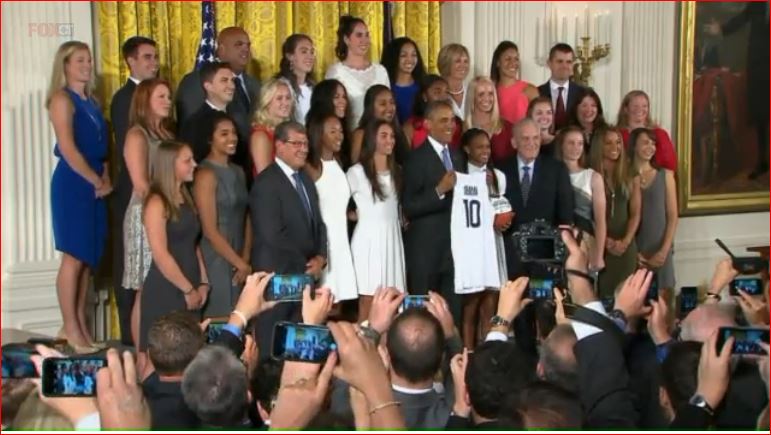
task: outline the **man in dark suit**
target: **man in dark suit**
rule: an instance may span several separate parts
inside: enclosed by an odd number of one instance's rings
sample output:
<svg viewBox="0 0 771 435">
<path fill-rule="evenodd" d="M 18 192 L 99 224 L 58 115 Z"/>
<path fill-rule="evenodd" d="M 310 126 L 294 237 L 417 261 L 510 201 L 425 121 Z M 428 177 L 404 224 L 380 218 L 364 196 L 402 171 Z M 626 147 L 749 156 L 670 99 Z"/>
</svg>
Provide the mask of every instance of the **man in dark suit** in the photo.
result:
<svg viewBox="0 0 771 435">
<path fill-rule="evenodd" d="M 550 80 L 538 87 L 539 95 L 551 98 L 554 117 L 554 126 L 556 131 L 566 126 L 568 122 L 568 115 L 579 101 L 582 93 L 586 90 L 584 87 L 570 80 L 570 78 L 573 74 L 573 68 L 575 55 L 573 49 L 570 45 L 563 43 L 559 43 L 550 48 L 549 57 L 547 63 L 551 72 Z"/>
<path fill-rule="evenodd" d="M 225 112 L 233 100 L 236 89 L 233 72 L 228 64 L 220 62 L 207 63 L 201 68 L 199 76 L 206 96 L 204 102 L 197 111 L 184 122 L 180 124 L 179 135 L 180 139 L 191 145 L 195 160 L 200 163 L 209 153 L 209 138 L 205 137 L 208 130 L 214 114 L 218 112 Z"/>
<path fill-rule="evenodd" d="M 429 132 L 427 140 L 410 154 L 404 166 L 402 201 L 403 211 L 408 223 L 404 238 L 409 291 L 412 294 L 426 294 L 428 290 L 438 291 L 448 301 L 457 325 L 460 320 L 460 302 L 454 291 L 454 270 L 450 239 L 450 225 L 453 189 L 456 181 L 455 171 L 463 168 L 462 158 L 449 148 L 454 129 L 454 117 L 451 105 L 443 100 L 427 104 L 426 113 L 426 122 Z"/>
<path fill-rule="evenodd" d="M 242 27 L 227 27 L 220 32 L 217 39 L 217 57 L 219 61 L 229 64 L 234 74 L 235 90 L 232 103 L 228 104 L 227 111 L 235 120 L 239 139 L 237 150 L 233 161 L 245 169 L 250 177 L 248 146 L 251 128 L 251 117 L 258 103 L 260 91 L 260 81 L 246 73 L 246 68 L 251 60 L 250 39 Z M 177 120 L 181 124 L 188 120 L 201 106 L 204 102 L 205 96 L 198 70 L 194 70 L 183 78 L 178 87 L 176 100 Z"/>
<path fill-rule="evenodd" d="M 110 106 L 110 118 L 114 133 L 118 165 L 117 181 L 111 203 L 113 222 L 111 226 L 113 239 L 113 284 L 119 319 L 122 344 L 133 345 L 130 320 L 136 292 L 132 289 L 125 289 L 121 286 L 124 266 L 123 220 L 131 195 L 133 187 L 123 157 L 123 149 L 126 133 L 129 127 L 129 110 L 136 87 L 141 81 L 156 78 L 159 67 L 159 59 L 155 40 L 140 36 L 135 36 L 126 40 L 122 47 L 122 55 L 129 68 L 130 74 L 126 83 L 114 94 Z"/>
<path fill-rule="evenodd" d="M 308 142 L 304 127 L 299 123 L 288 121 L 277 125 L 275 132 L 276 160 L 255 178 L 250 197 L 250 210 L 254 240 L 251 257 L 253 270 L 274 272 L 280 274 L 309 274 L 318 279 L 326 263 L 327 253 L 327 241 L 326 228 L 320 213 L 318 196 L 314 183 L 302 169 L 305 164 L 308 152 Z M 261 359 L 270 356 L 272 332 L 276 322 L 297 317 L 299 313 L 299 303 L 283 303 L 257 316 L 258 345 Z"/>
</svg>

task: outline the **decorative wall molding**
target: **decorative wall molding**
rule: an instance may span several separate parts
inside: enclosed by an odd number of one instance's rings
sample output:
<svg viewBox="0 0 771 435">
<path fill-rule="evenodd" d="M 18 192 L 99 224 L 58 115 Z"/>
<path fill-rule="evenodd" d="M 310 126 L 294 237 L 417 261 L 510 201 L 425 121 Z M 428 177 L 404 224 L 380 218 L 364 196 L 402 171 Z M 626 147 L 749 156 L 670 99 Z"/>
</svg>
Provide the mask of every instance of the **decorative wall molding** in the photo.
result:
<svg viewBox="0 0 771 435">
<path fill-rule="evenodd" d="M 20 328 L 47 333 L 56 332 L 60 323 L 55 283 L 60 258 L 54 248 L 51 223 L 50 180 L 56 161 L 52 151 L 55 140 L 45 107 L 45 99 L 55 52 L 62 42 L 75 39 L 85 42 L 93 47 L 93 28 L 90 2 L 43 2 L 3 3 L 2 78 L 2 195 L 3 201 L 2 224 L 2 326 Z"/>
</svg>

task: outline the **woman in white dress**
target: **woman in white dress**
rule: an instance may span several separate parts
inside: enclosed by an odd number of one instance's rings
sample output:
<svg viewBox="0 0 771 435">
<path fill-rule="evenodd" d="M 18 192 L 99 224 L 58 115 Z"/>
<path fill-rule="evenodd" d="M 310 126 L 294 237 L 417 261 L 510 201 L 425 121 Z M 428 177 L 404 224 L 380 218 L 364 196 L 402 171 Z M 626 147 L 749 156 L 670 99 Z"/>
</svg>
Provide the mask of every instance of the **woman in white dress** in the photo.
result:
<svg viewBox="0 0 771 435">
<path fill-rule="evenodd" d="M 401 187 L 401 176 L 393 154 L 395 139 L 393 128 L 389 122 L 382 120 L 376 120 L 368 125 L 365 135 L 361 161 L 349 169 L 347 176 L 353 198 L 357 206 L 358 222 L 353 235 L 351 245 L 359 294 L 359 320 L 367 320 L 374 293 L 380 287 L 393 287 L 403 292 L 405 288 L 405 273 L 404 252 L 399 214 L 398 193 Z"/>
<path fill-rule="evenodd" d="M 326 73 L 325 78 L 339 80 L 345 86 L 351 106 L 351 116 L 347 128 L 353 132 L 363 112 L 363 103 L 365 94 L 368 88 L 375 84 L 381 84 L 390 88 L 390 83 L 386 69 L 382 65 L 370 62 L 369 53 L 371 43 L 369 31 L 366 23 L 360 18 L 347 15 L 340 17 L 337 38 L 336 55 L 340 61 L 330 66 Z"/>
<path fill-rule="evenodd" d="M 307 121 L 307 127 L 309 143 L 309 151 L 305 169 L 314 181 L 318 192 L 321 214 L 327 230 L 328 250 L 327 264 L 323 270 L 320 285 L 331 289 L 335 302 L 358 298 L 357 285 L 348 237 L 347 222 L 347 208 L 351 195 L 347 179 L 338 159 L 344 135 L 341 121 L 333 112 L 324 116 L 311 117 Z"/>
<path fill-rule="evenodd" d="M 499 204 L 508 202 L 503 194 L 506 190 L 506 177 L 503 172 L 492 167 L 490 160 L 492 152 L 490 139 L 488 134 L 485 130 L 478 128 L 470 128 L 461 136 L 461 145 L 468 158 L 467 169 L 468 174 L 486 173 L 489 195 L 496 211 Z M 485 337 L 490 328 L 489 320 L 495 313 L 497 306 L 499 288 L 479 288 L 463 295 L 463 310 L 461 332 L 464 346 L 472 350 L 475 346 L 477 337 Z M 504 245 L 502 233 L 502 228 L 495 228 L 495 240 L 499 278 L 502 287 L 508 280 L 508 275 Z"/>
<path fill-rule="evenodd" d="M 589 260 L 589 269 L 593 271 L 601 271 L 604 267 L 604 255 L 607 233 L 605 188 L 602 175 L 587 167 L 584 149 L 584 132 L 581 127 L 571 126 L 561 130 L 555 141 L 555 156 L 564 162 L 569 172 L 574 192 L 574 222 L 582 234 L 581 247 L 587 252 Z"/>
</svg>

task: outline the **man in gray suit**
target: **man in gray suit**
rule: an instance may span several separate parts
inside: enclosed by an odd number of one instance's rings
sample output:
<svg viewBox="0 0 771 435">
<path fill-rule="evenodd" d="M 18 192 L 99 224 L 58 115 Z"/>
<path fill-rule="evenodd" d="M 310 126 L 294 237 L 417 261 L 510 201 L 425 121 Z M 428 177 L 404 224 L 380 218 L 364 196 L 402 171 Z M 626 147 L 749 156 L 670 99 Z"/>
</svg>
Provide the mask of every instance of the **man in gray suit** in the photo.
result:
<svg viewBox="0 0 771 435">
<path fill-rule="evenodd" d="M 227 111 L 235 120 L 239 139 L 236 153 L 233 159 L 234 163 L 238 164 L 244 168 L 247 175 L 251 174 L 249 163 L 248 143 L 250 135 L 252 113 L 258 104 L 260 87 L 260 81 L 246 73 L 246 69 L 251 60 L 250 38 L 242 27 L 229 27 L 222 30 L 218 35 L 216 52 L 218 61 L 228 63 L 234 74 L 235 91 L 232 102 L 227 105 Z M 206 96 L 202 85 L 199 70 L 194 70 L 186 75 L 179 84 L 176 97 L 177 119 L 179 125 L 183 125 L 195 113 L 204 105 Z"/>
</svg>

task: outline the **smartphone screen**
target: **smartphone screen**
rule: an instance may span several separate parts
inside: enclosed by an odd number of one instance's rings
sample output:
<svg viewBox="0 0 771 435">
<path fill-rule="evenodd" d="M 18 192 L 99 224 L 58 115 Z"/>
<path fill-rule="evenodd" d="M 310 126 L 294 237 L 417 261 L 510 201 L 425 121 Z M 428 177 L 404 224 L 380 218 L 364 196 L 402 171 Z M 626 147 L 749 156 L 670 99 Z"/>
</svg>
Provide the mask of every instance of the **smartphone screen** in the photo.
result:
<svg viewBox="0 0 771 435">
<path fill-rule="evenodd" d="M 30 357 L 37 354 L 32 346 L 25 345 L 11 344 L 2 347 L 2 379 L 13 379 L 34 378 L 38 376 L 37 371 Z"/>
<path fill-rule="evenodd" d="M 265 299 L 268 301 L 278 301 L 282 302 L 293 301 L 302 301 L 302 291 L 307 284 L 313 288 L 314 280 L 312 276 L 305 274 L 288 274 L 286 275 L 276 275 L 271 278 L 265 293 Z"/>
<path fill-rule="evenodd" d="M 212 320 L 209 324 L 206 331 L 206 341 L 210 344 L 214 342 L 219 336 L 222 332 L 223 328 L 228 322 L 225 320 Z"/>
<path fill-rule="evenodd" d="M 327 355 L 337 347 L 328 328 L 320 326 L 297 324 L 286 322 L 278 322 L 274 328 L 272 354 L 274 358 L 292 361 L 297 361 L 319 363 L 326 361 Z"/>
<path fill-rule="evenodd" d="M 763 280 L 759 278 L 740 278 L 732 280 L 730 284 L 729 291 L 731 295 L 739 295 L 738 290 L 741 290 L 750 295 L 756 296 L 757 295 L 762 295 L 764 290 Z"/>
<path fill-rule="evenodd" d="M 553 295 L 554 279 L 530 279 L 528 284 L 529 288 L 529 297 L 532 299 L 552 299 Z"/>
<path fill-rule="evenodd" d="M 89 397 L 96 395 L 96 374 L 99 368 L 107 365 L 105 358 L 87 357 L 63 357 L 61 358 L 47 358 L 43 360 L 42 371 L 42 391 L 44 396 L 53 397 Z"/>
<path fill-rule="evenodd" d="M 698 288 L 690 286 L 681 287 L 680 294 L 679 317 L 683 318 L 697 307 L 698 303 Z"/>
<path fill-rule="evenodd" d="M 731 327 L 720 327 L 717 344 L 718 353 L 721 350 L 725 342 L 729 337 L 733 336 L 735 340 L 732 350 L 732 354 L 749 355 L 766 355 L 765 351 L 756 343 L 760 342 L 769 343 L 769 328 L 753 328 Z"/>
<path fill-rule="evenodd" d="M 425 295 L 407 295 L 403 300 L 401 307 L 401 311 L 403 311 L 412 308 L 424 308 L 426 303 L 429 299 L 429 296 Z"/>
<path fill-rule="evenodd" d="M 646 297 L 645 305 L 650 305 L 649 300 L 658 300 L 659 296 L 659 289 L 658 285 L 657 276 L 654 272 L 651 281 Z"/>
</svg>

